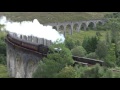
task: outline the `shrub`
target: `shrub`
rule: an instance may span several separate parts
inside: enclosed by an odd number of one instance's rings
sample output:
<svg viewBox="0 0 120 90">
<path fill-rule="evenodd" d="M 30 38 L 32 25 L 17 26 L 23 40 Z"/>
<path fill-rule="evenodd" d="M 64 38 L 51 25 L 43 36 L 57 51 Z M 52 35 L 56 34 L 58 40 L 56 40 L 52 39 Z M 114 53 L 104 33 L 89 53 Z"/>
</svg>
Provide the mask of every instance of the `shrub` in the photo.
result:
<svg viewBox="0 0 120 90">
<path fill-rule="evenodd" d="M 98 78 L 102 77 L 103 73 L 103 68 L 99 66 L 101 65 L 98 64 L 96 65 L 90 69 L 84 71 L 84 75 L 83 73 L 82 77 L 87 78 Z"/>
<path fill-rule="evenodd" d="M 6 46 L 5 42 L 3 42 L 0 38 L 0 54 L 4 54 L 6 57 Z"/>
<path fill-rule="evenodd" d="M 107 30 L 106 37 L 106 41 L 109 45 L 111 42 L 111 37 L 108 31 Z"/>
<path fill-rule="evenodd" d="M 86 54 L 87 53 L 85 49 L 81 46 L 78 46 L 76 47 L 71 50 L 72 54 L 72 55 L 77 56 L 84 57 Z"/>
<path fill-rule="evenodd" d="M 96 55 L 101 59 L 104 59 L 106 57 L 107 53 L 107 46 L 105 41 L 99 41 L 97 45 L 97 47 L 95 51 Z"/>
<path fill-rule="evenodd" d="M 2 64 L 6 65 L 6 45 L 4 41 L 3 40 L 5 39 L 0 39 L 0 64 Z"/>
<path fill-rule="evenodd" d="M 90 37 L 87 38 L 85 37 L 82 44 L 83 48 L 86 48 L 84 49 L 88 52 L 87 53 L 95 52 L 95 50 L 97 47 L 97 45 L 99 40 L 96 36 L 94 37 L 88 38 Z"/>
<path fill-rule="evenodd" d="M 99 57 L 95 54 L 97 53 L 93 52 L 86 55 L 87 58 L 98 59 Z"/>
<path fill-rule="evenodd" d="M 33 74 L 33 78 L 51 78 L 56 77 L 54 75 L 61 70 L 60 64 L 56 62 L 55 61 L 50 59 L 44 58 L 43 60 L 45 61 L 40 61 L 39 65 L 38 65 L 37 69 Z"/>
<path fill-rule="evenodd" d="M 6 56 L 2 54 L 0 54 L 0 64 L 2 64 L 6 65 Z"/>
<path fill-rule="evenodd" d="M 111 71 L 107 68 L 106 67 L 102 67 L 98 64 L 96 64 L 96 65 L 90 68 L 85 70 L 82 74 L 81 77 L 84 78 L 113 78 L 113 74 L 112 71 Z"/>
<path fill-rule="evenodd" d="M 58 78 L 77 78 L 77 73 L 75 69 L 73 69 L 75 68 L 71 66 L 67 66 L 63 68 L 56 76 Z"/>
<path fill-rule="evenodd" d="M 74 48 L 75 47 L 75 43 L 72 38 L 68 38 L 68 36 L 65 41 L 65 43 L 66 47 L 70 49 L 70 50 Z"/>
<path fill-rule="evenodd" d="M 43 58 L 42 62 L 41 60 L 40 62 L 37 69 L 36 70 L 33 74 L 33 77 L 36 78 L 55 78 L 58 73 L 67 65 L 70 66 L 68 65 L 73 65 L 74 61 L 73 62 L 71 51 L 63 45 L 57 44 L 52 46 L 49 48 L 53 50 L 51 51 L 55 50 L 53 49 L 59 46 L 62 50 L 61 51 L 57 53 L 58 52 L 54 52 L 50 54 L 48 54 L 47 58 Z"/>
<path fill-rule="evenodd" d="M 108 69 L 104 69 L 104 73 L 102 77 L 100 78 L 114 78 L 116 76 L 113 76 L 113 72 Z"/>
<path fill-rule="evenodd" d="M 79 40 L 76 40 L 75 42 L 75 46 L 80 46 L 81 44 Z"/>
<path fill-rule="evenodd" d="M 104 60 L 105 62 L 105 66 L 110 67 L 114 67 L 116 62 L 115 47 L 115 44 L 110 44 L 108 50 L 107 49 L 107 54 Z"/>
</svg>

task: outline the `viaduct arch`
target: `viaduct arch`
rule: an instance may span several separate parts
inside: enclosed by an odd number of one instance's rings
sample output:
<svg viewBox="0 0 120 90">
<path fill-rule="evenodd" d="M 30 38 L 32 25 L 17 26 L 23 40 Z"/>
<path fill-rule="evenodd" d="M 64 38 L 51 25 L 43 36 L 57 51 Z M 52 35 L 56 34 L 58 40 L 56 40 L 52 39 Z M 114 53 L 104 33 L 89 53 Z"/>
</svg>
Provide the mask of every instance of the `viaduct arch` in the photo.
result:
<svg viewBox="0 0 120 90">
<path fill-rule="evenodd" d="M 55 23 L 49 23 L 44 25 L 50 25 L 51 26 L 58 31 L 63 33 L 65 36 L 66 32 L 72 35 L 73 34 L 73 30 L 78 31 L 76 32 L 80 32 L 80 30 L 86 30 L 90 27 L 93 29 L 95 29 L 98 23 L 99 24 L 104 25 L 107 20 L 105 19 L 101 19 L 103 20 L 93 20 L 83 21 L 69 22 L 59 23 L 61 22 Z M 62 26 L 62 30 L 61 32 L 61 28 Z"/>
<path fill-rule="evenodd" d="M 6 38 L 7 54 L 7 66 L 8 72 L 10 77 L 21 78 L 31 78 L 32 76 L 32 75 L 37 68 L 38 64 L 39 61 L 43 58 L 42 54 L 39 53 L 22 47 L 18 46 L 13 43 L 12 43 Z M 97 23 L 101 23 L 103 26 L 105 22 L 104 20 L 89 20 L 91 21 L 87 21 L 73 22 L 57 23 L 48 24 L 54 27 L 52 28 L 56 28 L 57 31 L 59 31 L 59 29 L 62 29 L 64 33 L 64 36 L 68 30 L 69 34 L 72 34 L 73 32 L 73 27 L 78 33 L 81 29 L 83 25 L 83 29 L 86 30 L 90 24 L 91 22 L 93 25 L 95 29 Z M 38 44 L 42 44 L 48 46 L 52 44 L 50 40 L 48 40 L 41 38 L 30 36 L 26 37 L 28 36 L 22 35 L 18 35 L 14 33 L 11 33 L 12 36 L 16 38 L 18 38 L 25 42 L 31 42 L 35 44 L 37 43 Z"/>
</svg>

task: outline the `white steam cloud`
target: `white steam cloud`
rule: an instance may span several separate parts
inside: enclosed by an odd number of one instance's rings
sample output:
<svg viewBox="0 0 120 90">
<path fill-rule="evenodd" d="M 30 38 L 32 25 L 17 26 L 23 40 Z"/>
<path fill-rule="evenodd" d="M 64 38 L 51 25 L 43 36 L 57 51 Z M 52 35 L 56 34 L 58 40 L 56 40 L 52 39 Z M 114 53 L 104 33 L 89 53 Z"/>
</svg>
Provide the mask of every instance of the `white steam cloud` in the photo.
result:
<svg viewBox="0 0 120 90">
<path fill-rule="evenodd" d="M 7 19 L 5 16 L 2 16 L 0 19 L 0 24 L 4 24 L 5 25 L 4 30 L 9 31 L 7 32 L 12 32 L 23 35 L 30 36 L 30 35 L 35 36 L 40 38 L 44 38 L 48 40 L 52 40 L 50 41 L 55 42 L 56 40 L 60 40 L 60 43 L 63 43 L 65 39 L 63 34 L 60 34 L 59 32 L 52 28 L 52 26 L 43 26 L 42 23 L 41 25 L 37 19 L 34 19 L 33 22 L 31 21 L 15 22 L 8 20 Z"/>
</svg>

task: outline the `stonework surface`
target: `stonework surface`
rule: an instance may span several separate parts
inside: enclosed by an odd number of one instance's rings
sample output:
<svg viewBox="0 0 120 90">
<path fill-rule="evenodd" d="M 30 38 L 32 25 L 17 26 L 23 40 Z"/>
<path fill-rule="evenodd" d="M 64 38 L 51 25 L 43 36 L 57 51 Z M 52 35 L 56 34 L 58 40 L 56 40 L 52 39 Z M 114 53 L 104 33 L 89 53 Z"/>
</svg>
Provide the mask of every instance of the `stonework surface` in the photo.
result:
<svg viewBox="0 0 120 90">
<path fill-rule="evenodd" d="M 58 23 L 60 22 L 56 23 L 49 23 L 44 25 L 50 25 L 51 26 L 58 31 L 62 32 L 64 35 L 65 37 L 66 33 L 67 32 L 72 35 L 73 33 L 73 28 L 76 28 L 76 31 L 79 32 L 80 32 L 80 31 L 82 27 L 85 31 L 89 26 L 91 24 L 92 24 L 94 29 L 96 28 L 97 24 L 99 24 L 104 25 L 105 23 L 106 21 L 107 23 L 107 19 L 104 19 L 100 20 L 94 20 L 82 21 L 68 22 Z M 66 31 L 67 30 L 69 31 Z"/>
<path fill-rule="evenodd" d="M 30 51 L 31 50 L 27 50 L 16 47 L 13 45 L 7 42 L 6 41 L 7 48 L 6 46 L 7 50 L 7 64 L 8 72 L 10 77 L 21 78 L 32 78 L 32 75 L 35 71 L 38 65 L 38 62 L 43 58 L 42 55 L 39 55 L 35 53 Z M 103 20 L 89 20 L 91 21 L 87 21 L 73 22 L 57 23 L 52 23 L 47 25 L 50 25 L 54 27 L 56 27 L 57 31 L 58 31 L 61 26 L 63 27 L 63 32 L 65 36 L 66 32 L 66 29 L 69 25 L 69 34 L 72 34 L 73 33 L 73 29 L 74 25 L 78 26 L 77 29 L 78 33 L 79 32 L 81 27 L 82 27 L 82 23 L 84 25 L 83 28 L 86 29 L 89 25 L 92 22 L 95 28 L 96 26 L 96 24 L 100 22 L 103 24 L 106 22 Z M 12 37 L 19 39 L 17 40 L 21 40 L 25 42 L 30 42 L 36 44 L 42 44 L 48 46 L 49 46 L 53 43 L 49 40 L 47 40 L 43 38 L 39 38 L 31 36 L 25 37 L 27 36 L 22 35 L 18 36 L 18 35 L 14 33 L 9 33 L 13 36 Z"/>
<path fill-rule="evenodd" d="M 7 62 L 8 72 L 10 77 L 21 78 L 32 78 L 32 75 L 33 73 L 36 69 L 38 65 L 38 62 L 41 60 L 42 56 L 40 56 L 31 52 L 24 50 L 21 49 L 13 46 L 7 43 Z"/>
</svg>

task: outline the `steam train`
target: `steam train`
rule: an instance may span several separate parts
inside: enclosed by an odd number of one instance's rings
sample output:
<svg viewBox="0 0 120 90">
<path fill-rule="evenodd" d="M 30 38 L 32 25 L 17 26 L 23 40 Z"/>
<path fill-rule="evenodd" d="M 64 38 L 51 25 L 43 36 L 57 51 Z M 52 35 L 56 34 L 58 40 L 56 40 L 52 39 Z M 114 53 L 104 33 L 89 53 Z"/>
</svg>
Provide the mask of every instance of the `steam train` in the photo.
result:
<svg viewBox="0 0 120 90">
<path fill-rule="evenodd" d="M 47 55 L 48 53 L 52 53 L 52 51 L 50 51 L 49 47 L 42 44 L 37 44 L 30 42 L 25 41 L 18 38 L 13 37 L 11 34 L 7 34 L 7 39 L 11 42 L 19 46 L 21 46 L 28 49 L 39 52 L 40 53 L 43 55 Z M 78 57 L 76 56 L 72 56 L 73 60 L 78 63 L 79 62 L 80 62 L 84 65 L 88 64 L 92 65 L 96 65 L 94 64 L 99 63 L 101 66 L 105 63 L 103 61 L 99 60 L 95 60 L 87 58 Z M 57 52 L 61 50 L 60 48 L 55 48 L 53 49 Z"/>
<path fill-rule="evenodd" d="M 18 38 L 13 37 L 11 34 L 7 34 L 7 39 L 11 42 L 15 44 L 23 47 L 31 50 L 36 51 L 43 54 L 47 54 L 49 50 L 48 46 L 46 46 L 42 44 L 37 44 L 30 42 L 25 41 Z"/>
</svg>

